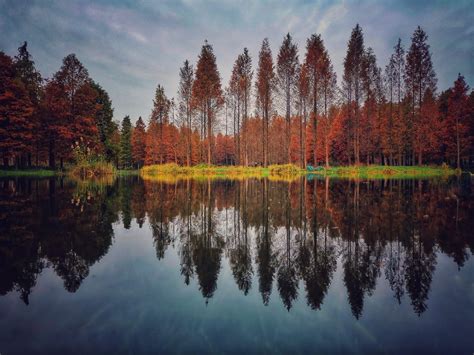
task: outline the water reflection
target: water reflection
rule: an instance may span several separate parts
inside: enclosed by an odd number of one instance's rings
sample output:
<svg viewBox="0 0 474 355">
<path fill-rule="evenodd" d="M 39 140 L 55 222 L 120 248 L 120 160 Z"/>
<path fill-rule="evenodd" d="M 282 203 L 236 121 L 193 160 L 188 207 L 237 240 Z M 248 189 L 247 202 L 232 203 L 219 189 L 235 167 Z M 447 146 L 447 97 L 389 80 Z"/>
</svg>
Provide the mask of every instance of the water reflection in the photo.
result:
<svg viewBox="0 0 474 355">
<path fill-rule="evenodd" d="M 387 280 L 397 304 L 408 296 L 414 312 L 420 316 L 426 310 L 439 253 L 447 254 L 461 269 L 474 251 L 474 210 L 469 181 L 439 181 L 391 180 L 385 181 L 311 180 L 303 179 L 290 183 L 264 180 L 224 181 L 201 181 L 183 180 L 172 183 L 144 181 L 137 177 L 118 179 L 108 184 L 85 184 L 59 179 L 34 180 L 33 179 L 0 180 L 0 296 L 15 291 L 27 305 L 39 274 L 46 268 L 52 268 L 62 280 L 67 291 L 76 292 L 89 274 L 89 269 L 109 251 L 114 239 L 114 223 L 119 222 L 128 230 L 134 220 L 140 228 L 149 228 L 158 261 L 166 258 L 170 249 L 177 250 L 180 274 L 185 285 L 191 285 L 194 278 L 206 303 L 218 292 L 218 279 L 224 263 L 228 264 L 235 283 L 242 294 L 247 295 L 252 288 L 258 288 L 265 306 L 278 297 L 289 312 L 298 297 L 305 297 L 308 307 L 314 310 L 320 310 L 339 267 L 342 271 L 340 276 L 347 291 L 347 301 L 355 318 L 363 316 L 365 298 L 373 294 L 382 278 Z"/>
</svg>

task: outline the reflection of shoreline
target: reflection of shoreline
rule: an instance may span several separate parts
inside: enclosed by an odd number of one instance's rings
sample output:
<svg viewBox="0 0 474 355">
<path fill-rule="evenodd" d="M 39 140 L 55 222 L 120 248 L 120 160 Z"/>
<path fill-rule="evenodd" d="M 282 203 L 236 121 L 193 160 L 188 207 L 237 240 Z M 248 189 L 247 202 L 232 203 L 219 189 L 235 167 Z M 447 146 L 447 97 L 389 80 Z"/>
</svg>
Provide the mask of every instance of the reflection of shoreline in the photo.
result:
<svg viewBox="0 0 474 355">
<path fill-rule="evenodd" d="M 385 277 L 398 303 L 407 294 L 415 312 L 421 315 L 426 309 L 438 252 L 448 255 L 461 268 L 469 258 L 467 247 L 474 251 L 471 191 L 460 190 L 459 185 L 427 180 L 379 180 L 362 183 L 349 180 L 320 179 L 310 180 L 301 178 L 291 183 L 264 179 L 230 180 L 175 180 L 171 182 L 143 180 L 136 175 L 101 184 L 83 183 L 60 179 L 38 180 L 25 179 L 0 181 L 0 209 L 3 213 L 0 230 L 0 295 L 17 290 L 25 302 L 45 264 L 49 263 L 64 282 L 64 288 L 75 293 L 89 273 L 89 269 L 108 252 L 113 241 L 113 223 L 120 221 L 127 230 L 133 221 L 150 229 L 158 259 L 166 258 L 168 248 L 177 248 L 180 261 L 180 271 L 186 285 L 195 279 L 204 298 L 209 300 L 217 290 L 217 283 L 224 258 L 230 266 L 235 283 L 243 294 L 257 287 L 265 304 L 269 303 L 274 284 L 285 307 L 290 310 L 297 297 L 305 297 L 311 309 L 320 309 L 333 279 L 337 261 L 341 260 L 343 280 L 353 314 L 357 319 L 362 315 L 365 296 L 375 293 L 378 278 Z M 298 289 L 301 281 L 305 290 Z"/>
</svg>

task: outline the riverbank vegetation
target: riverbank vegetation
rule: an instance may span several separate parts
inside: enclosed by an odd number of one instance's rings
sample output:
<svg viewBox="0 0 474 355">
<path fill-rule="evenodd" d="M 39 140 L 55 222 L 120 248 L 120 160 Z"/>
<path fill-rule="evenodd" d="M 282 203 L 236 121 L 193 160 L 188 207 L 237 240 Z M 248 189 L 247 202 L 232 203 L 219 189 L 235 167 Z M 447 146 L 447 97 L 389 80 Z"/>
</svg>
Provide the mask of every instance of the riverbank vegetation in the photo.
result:
<svg viewBox="0 0 474 355">
<path fill-rule="evenodd" d="M 317 176 L 345 178 L 381 178 L 385 179 L 394 178 L 421 178 L 451 176 L 460 172 L 447 166 L 400 166 L 394 167 L 373 165 L 367 166 L 361 166 L 331 167 L 316 169 L 306 170 L 292 164 L 282 165 L 272 165 L 266 168 L 262 167 L 222 166 L 211 166 L 203 164 L 191 167 L 181 166 L 174 164 L 164 164 L 162 165 L 156 165 L 146 166 L 140 170 L 140 174 L 144 179 L 158 180 L 192 178 L 223 178 L 232 179 L 255 178 L 262 178 L 266 177 L 279 180 L 295 179 L 301 176 Z"/>
<path fill-rule="evenodd" d="M 38 71 L 25 41 L 13 58 L 0 51 L 0 158 L 5 169 L 33 169 L 67 170 L 72 174 L 85 177 L 117 174 L 117 169 L 138 171 L 141 167 L 143 175 L 158 175 L 169 169 L 171 175 L 267 176 L 286 176 L 307 173 L 307 167 L 313 166 L 312 173 L 339 176 L 401 176 L 438 175 L 438 170 L 424 166 L 448 164 L 459 169 L 472 166 L 474 161 L 474 93 L 460 74 L 451 87 L 439 93 L 427 35 L 419 26 L 414 32 L 408 49 L 404 49 L 401 39 L 397 41 L 387 64 L 379 67 L 375 53 L 365 42 L 362 28 L 357 24 L 350 34 L 343 69 L 338 81 L 329 53 L 321 36 L 317 34 L 310 35 L 304 47 L 299 47 L 290 34 L 285 35 L 275 57 L 268 39 L 264 39 L 259 53 L 253 58 L 246 48 L 236 57 L 227 86 L 223 85 L 212 45 L 205 41 L 195 65 L 186 59 L 179 72 L 179 88 L 176 99 L 167 97 L 163 85 L 157 85 L 149 119 L 125 117 L 119 122 L 115 120 L 112 102 L 107 92 L 90 76 L 88 71 L 73 53 L 65 57 L 59 70 L 46 81 Z"/>
<path fill-rule="evenodd" d="M 182 166 L 172 163 L 170 164 L 144 166 L 140 171 L 141 176 L 145 178 L 175 177 L 188 178 L 207 178 L 211 177 L 235 179 L 268 177 L 272 178 L 293 178 L 306 174 L 305 170 L 291 164 L 283 165 L 272 165 L 268 167 L 221 166 L 201 164 L 192 167 Z"/>
<path fill-rule="evenodd" d="M 59 172 L 54 170 L 44 169 L 0 169 L 0 177 L 51 177 L 59 174 Z"/>
</svg>

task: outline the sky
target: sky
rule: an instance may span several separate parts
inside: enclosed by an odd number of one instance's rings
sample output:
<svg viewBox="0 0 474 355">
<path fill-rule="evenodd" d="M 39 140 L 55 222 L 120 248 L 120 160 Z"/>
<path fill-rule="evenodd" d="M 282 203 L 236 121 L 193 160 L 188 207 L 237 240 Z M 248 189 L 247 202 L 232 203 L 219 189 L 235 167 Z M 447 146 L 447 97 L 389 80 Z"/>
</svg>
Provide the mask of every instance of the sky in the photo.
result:
<svg viewBox="0 0 474 355">
<path fill-rule="evenodd" d="M 113 103 L 115 121 L 129 114 L 134 122 L 141 115 L 147 122 L 151 112 L 153 97 L 157 84 L 163 85 L 168 97 L 176 97 L 179 81 L 179 68 L 187 58 L 195 65 L 202 45 L 206 39 L 213 45 L 223 86 L 227 85 L 233 63 L 246 46 L 252 57 L 255 72 L 262 40 L 268 36 L 275 59 L 284 35 L 289 32 L 298 44 L 300 61 L 304 56 L 306 40 L 313 33 L 321 34 L 333 62 L 340 83 L 343 62 L 351 30 L 358 22 L 362 27 L 366 46 L 374 49 L 380 67 L 384 68 L 399 37 L 406 48 L 409 48 L 411 35 L 419 24 L 427 33 L 435 69 L 438 79 L 438 91 L 451 87 L 459 72 L 464 75 L 468 84 L 474 86 L 474 0 L 438 1 L 405 0 L 399 1 L 244 1 L 232 0 L 210 1 L 178 0 L 162 1 L 124 0 L 120 1 L 104 0 L 95 1 L 77 0 L 0 0 L 0 50 L 13 56 L 22 42 L 26 41 L 37 67 L 45 78 L 51 77 L 60 67 L 63 57 L 74 52 L 88 70 L 91 77 L 109 93 Z"/>
</svg>

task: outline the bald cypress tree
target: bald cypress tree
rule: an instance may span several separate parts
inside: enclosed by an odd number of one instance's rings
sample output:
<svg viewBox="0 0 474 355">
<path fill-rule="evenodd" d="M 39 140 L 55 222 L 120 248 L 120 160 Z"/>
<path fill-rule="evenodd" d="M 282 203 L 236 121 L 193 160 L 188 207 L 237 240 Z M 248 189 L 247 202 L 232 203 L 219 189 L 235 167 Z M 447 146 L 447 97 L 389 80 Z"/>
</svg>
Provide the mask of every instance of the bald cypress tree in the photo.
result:
<svg viewBox="0 0 474 355">
<path fill-rule="evenodd" d="M 178 106 L 179 116 L 183 125 L 186 129 L 186 163 L 189 167 L 191 165 L 192 157 L 192 107 L 191 103 L 192 97 L 192 87 L 194 79 L 194 70 L 192 66 L 187 59 L 184 63 L 182 68 L 180 68 L 180 79 L 179 88 L 178 92 L 179 100 Z"/>
<path fill-rule="evenodd" d="M 61 169 L 63 166 L 63 161 L 71 157 L 73 143 L 81 141 L 82 146 L 96 150 L 98 141 L 98 132 L 95 118 L 97 107 L 96 103 L 97 93 L 91 86 L 91 80 L 87 70 L 74 54 L 70 54 L 63 59 L 63 63 L 60 69 L 47 84 L 45 89 L 44 112 L 41 117 L 45 135 L 48 143 L 49 153 L 49 164 L 51 168 L 55 168 L 55 160 L 59 157 Z"/>
<path fill-rule="evenodd" d="M 171 104 L 170 100 L 166 96 L 163 85 L 158 85 L 155 93 L 155 97 L 153 101 L 153 108 L 150 119 L 150 123 L 154 122 L 153 123 L 158 129 L 158 137 L 149 137 L 152 139 L 159 139 L 159 164 L 163 164 L 165 162 L 164 145 L 164 136 L 163 132 L 165 124 L 168 123 Z"/>
<path fill-rule="evenodd" d="M 32 166 L 32 154 L 36 152 L 36 163 L 38 166 L 39 152 L 41 143 L 40 138 L 41 129 L 40 124 L 40 102 L 43 92 L 43 80 L 39 72 L 36 68 L 31 55 L 28 50 L 26 40 L 18 49 L 18 54 L 15 56 L 14 61 L 15 75 L 22 83 L 29 97 L 33 110 L 31 115 L 28 119 L 31 131 L 27 133 L 32 137 L 24 142 L 27 146 L 21 159 L 22 162 L 27 161 L 28 166 Z"/>
<path fill-rule="evenodd" d="M 266 37 L 262 43 L 260 52 L 257 72 L 256 87 L 256 106 L 260 109 L 263 122 L 262 134 L 263 138 L 263 163 L 265 167 L 268 165 L 268 142 L 269 138 L 268 135 L 269 129 L 270 113 L 272 108 L 275 85 L 275 76 L 272 55 L 268 39 Z"/>
<path fill-rule="evenodd" d="M 212 46 L 206 40 L 201 50 L 198 61 L 196 71 L 195 78 L 192 89 L 193 101 L 193 106 L 200 112 L 201 130 L 201 134 L 202 138 L 207 138 L 207 163 L 210 164 L 213 162 L 212 155 L 212 144 L 213 130 L 216 123 L 217 113 L 224 101 L 221 86 L 220 74 L 217 68 L 216 59 Z"/>
<path fill-rule="evenodd" d="M 313 145 L 312 149 L 313 153 L 313 162 L 315 166 L 317 163 L 316 153 L 317 145 L 317 130 L 318 108 L 320 104 L 320 98 L 322 75 L 322 60 L 325 49 L 320 35 L 313 34 L 310 38 L 307 39 L 305 61 L 304 63 L 307 71 L 309 94 L 309 98 L 311 106 L 311 111 L 313 135 Z"/>
<path fill-rule="evenodd" d="M 0 154 L 6 167 L 9 165 L 9 161 L 13 159 L 16 165 L 20 166 L 20 158 L 29 152 L 33 129 L 31 122 L 31 117 L 34 110 L 29 97 L 28 92 L 22 82 L 17 80 L 15 74 L 15 70 L 12 58 L 0 51 Z"/>
<path fill-rule="evenodd" d="M 286 127 L 286 138 L 287 162 L 291 162 L 290 148 L 291 128 L 291 119 L 292 107 L 294 99 L 293 95 L 297 92 L 299 59 L 298 58 L 298 49 L 296 43 L 295 44 L 289 32 L 284 38 L 278 54 L 277 63 L 277 73 L 278 91 L 284 107 Z"/>
<path fill-rule="evenodd" d="M 413 35 L 411 41 L 411 45 L 406 57 L 406 67 L 405 76 L 406 94 L 410 104 L 411 118 L 408 129 L 412 152 L 412 163 L 415 164 L 415 159 L 414 140 L 416 136 L 415 130 L 420 129 L 420 121 L 423 99 L 427 90 L 431 90 L 432 94 L 436 92 L 436 85 L 437 81 L 431 58 L 430 47 L 427 42 L 428 37 L 422 28 L 418 26 Z M 418 153 L 419 164 L 422 162 L 421 149 Z"/>
<path fill-rule="evenodd" d="M 360 164 L 360 103 L 362 95 L 363 62 L 365 53 L 362 29 L 358 24 L 352 31 L 344 61 L 343 88 L 348 110 L 348 117 L 350 130 L 349 134 L 352 140 L 353 152 L 354 159 L 356 164 Z"/>
</svg>

